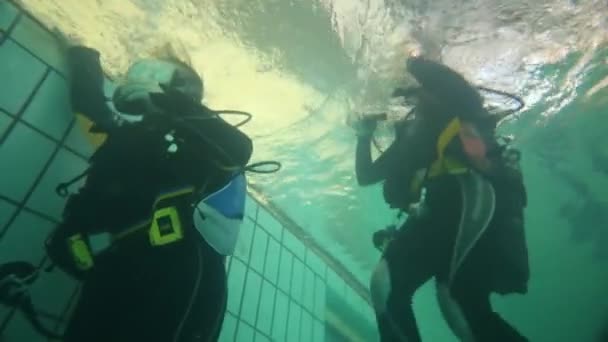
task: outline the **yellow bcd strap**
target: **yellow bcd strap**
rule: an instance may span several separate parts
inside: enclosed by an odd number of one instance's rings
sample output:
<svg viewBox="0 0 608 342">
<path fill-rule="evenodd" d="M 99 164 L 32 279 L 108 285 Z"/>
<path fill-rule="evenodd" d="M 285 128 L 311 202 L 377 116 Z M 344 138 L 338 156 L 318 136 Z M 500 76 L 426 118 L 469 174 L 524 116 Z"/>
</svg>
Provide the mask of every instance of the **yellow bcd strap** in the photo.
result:
<svg viewBox="0 0 608 342">
<path fill-rule="evenodd" d="M 430 166 L 428 170 L 424 169 L 417 173 L 410 185 L 410 189 L 412 193 L 419 193 L 422 187 L 424 181 L 428 178 L 433 178 L 445 174 L 459 174 L 467 172 L 469 169 L 465 163 L 455 158 L 447 157 L 445 155 L 445 151 L 448 145 L 459 135 L 461 128 L 461 122 L 457 117 L 451 120 L 438 137 L 436 146 L 437 150 L 437 158 Z"/>
<path fill-rule="evenodd" d="M 448 145 L 458 136 L 461 129 L 461 121 L 457 118 L 453 118 L 439 136 L 437 143 L 437 159 L 430 166 L 428 177 L 431 178 L 444 174 L 455 174 L 467 172 L 468 168 L 466 164 L 454 158 L 446 157 L 445 155 L 445 151 Z"/>
<path fill-rule="evenodd" d="M 193 187 L 189 187 L 161 195 L 157 199 L 154 206 L 156 209 L 153 215 L 152 222 L 150 226 L 149 235 L 150 242 L 152 246 L 160 246 L 172 243 L 182 239 L 184 237 L 182 223 L 176 201 L 180 200 L 182 196 L 191 194 L 195 191 Z"/>
<path fill-rule="evenodd" d="M 152 246 L 160 246 L 172 243 L 181 240 L 184 235 L 184 231 L 178 208 L 178 205 L 182 204 L 181 200 L 182 196 L 193 194 L 195 188 L 189 187 L 160 195 L 155 202 L 154 206 L 155 210 L 152 219 L 136 225 L 112 237 L 112 243 L 116 242 L 136 232 L 149 227 L 149 240 Z M 68 238 L 68 248 L 78 269 L 85 271 L 91 269 L 94 265 L 94 256 L 84 238 L 82 234 L 76 234 Z"/>
</svg>

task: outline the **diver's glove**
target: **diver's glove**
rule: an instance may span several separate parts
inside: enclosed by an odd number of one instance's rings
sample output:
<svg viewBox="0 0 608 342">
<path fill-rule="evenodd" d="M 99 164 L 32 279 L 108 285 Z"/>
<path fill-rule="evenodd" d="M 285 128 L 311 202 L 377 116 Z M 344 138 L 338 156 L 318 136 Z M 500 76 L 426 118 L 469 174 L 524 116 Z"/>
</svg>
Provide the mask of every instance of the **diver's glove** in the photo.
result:
<svg viewBox="0 0 608 342">
<path fill-rule="evenodd" d="M 389 242 L 393 240 L 397 232 L 395 225 L 391 225 L 386 228 L 375 232 L 372 237 L 372 241 L 375 248 L 382 252 L 385 250 Z"/>
<path fill-rule="evenodd" d="M 106 97 L 104 93 L 104 76 L 100 61 L 100 55 L 98 51 L 84 46 L 70 46 L 67 50 L 67 58 L 69 67 L 70 81 L 70 99 L 72 108 L 74 112 L 82 114 L 94 123 L 90 130 L 92 132 L 107 132 L 113 129 L 118 124 L 116 116 L 112 109 L 108 106 Z"/>
<path fill-rule="evenodd" d="M 357 137 L 362 138 L 371 138 L 373 135 L 377 127 L 378 119 L 374 117 L 367 117 L 360 114 L 359 118 L 350 123 L 350 126 L 355 130 Z"/>
<path fill-rule="evenodd" d="M 52 263 L 64 272 L 78 281 L 83 281 L 87 273 L 78 268 L 73 255 L 68 245 L 69 237 L 72 236 L 74 229 L 65 224 L 61 224 L 50 235 L 45 242 L 45 249 L 48 256 Z"/>
</svg>

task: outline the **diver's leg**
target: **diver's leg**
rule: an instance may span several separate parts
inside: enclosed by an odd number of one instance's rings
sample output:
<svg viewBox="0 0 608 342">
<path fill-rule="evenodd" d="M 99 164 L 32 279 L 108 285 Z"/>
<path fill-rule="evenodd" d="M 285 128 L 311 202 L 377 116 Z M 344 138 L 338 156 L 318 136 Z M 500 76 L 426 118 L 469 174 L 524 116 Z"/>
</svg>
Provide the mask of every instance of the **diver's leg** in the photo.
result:
<svg viewBox="0 0 608 342">
<path fill-rule="evenodd" d="M 376 268 L 371 279 L 370 289 L 376 313 L 377 322 L 380 335 L 382 342 L 417 342 L 421 341 L 411 303 L 413 294 L 413 291 L 407 291 L 405 286 L 400 286 L 390 279 L 392 278 L 387 261 L 383 257 Z"/>
<path fill-rule="evenodd" d="M 129 341 L 203 342 L 214 341 L 218 338 L 225 310 L 226 292 L 226 276 L 222 257 L 213 250 L 200 235 L 188 237 L 182 241 L 171 245 L 157 247 L 154 259 L 148 257 L 150 264 L 154 266 L 144 284 L 141 306 L 133 311 L 137 315 L 136 324 L 131 330 L 139 331 L 136 339 Z"/>
<path fill-rule="evenodd" d="M 497 313 L 493 309 L 491 305 L 490 296 L 489 292 L 476 289 L 475 286 L 471 286 L 469 290 L 459 289 L 454 293 L 454 297 L 459 303 L 474 336 L 475 341 L 484 342 L 484 341 L 503 342 L 526 342 L 529 340 L 520 333 Z"/>
<path fill-rule="evenodd" d="M 105 336 L 106 329 L 100 328 L 105 325 L 110 327 L 112 323 L 108 320 L 110 313 L 107 306 L 101 305 L 103 296 L 99 291 L 91 288 L 90 284 L 85 283 L 82 288 L 80 296 L 66 327 L 63 340 L 65 342 L 70 342 L 89 341 L 96 342 L 109 341 L 110 336 Z"/>
<path fill-rule="evenodd" d="M 121 331 L 120 322 L 124 321 L 124 316 L 128 310 L 128 297 L 124 295 L 123 282 L 120 265 L 108 260 L 108 268 L 104 264 L 98 265 L 86 275 L 86 279 L 81 288 L 78 299 L 64 333 L 64 342 L 79 342 L 83 341 L 98 342 L 117 341 L 116 330 Z"/>
<path fill-rule="evenodd" d="M 460 305 L 452 295 L 449 286 L 444 282 L 438 279 L 436 280 L 436 293 L 439 306 L 444 319 L 455 336 L 458 337 L 461 342 L 474 342 L 475 340 L 474 335 L 468 322 Z"/>
<path fill-rule="evenodd" d="M 87 277 L 78 303 L 66 330 L 65 342 L 104 342 L 161 341 L 184 342 L 213 341 L 217 340 L 225 308 L 226 280 L 225 271 L 221 256 L 216 253 L 197 236 L 185 239 L 177 243 L 159 247 L 123 248 L 114 256 L 103 258 L 96 263 L 93 270 Z"/>
<path fill-rule="evenodd" d="M 377 266 L 372 276 L 370 288 L 376 314 L 378 326 L 382 342 L 417 342 L 421 341 L 412 306 L 412 299 L 416 290 L 433 276 L 434 276 L 443 260 L 449 260 L 449 256 L 443 252 L 445 243 L 440 236 L 432 232 L 433 228 L 425 224 L 409 222 L 406 228 L 399 232 L 396 237 L 389 245 L 383 257 Z"/>
<path fill-rule="evenodd" d="M 98 271 L 105 270 L 105 274 L 89 284 L 94 291 L 84 291 L 79 311 L 75 312 L 75 321 L 79 323 L 74 337 L 67 342 L 79 342 L 85 341 L 102 342 L 163 341 L 171 342 L 199 341 L 195 339 L 186 339 L 188 332 L 186 327 L 196 305 L 200 303 L 199 298 L 204 285 L 211 280 L 203 277 L 206 259 L 199 239 L 191 236 L 178 242 L 158 247 L 150 247 L 146 241 L 141 244 L 123 245 L 117 251 L 113 263 L 108 263 L 103 260 L 95 265 Z M 199 321 L 198 325 L 205 326 L 208 321 Z M 92 327 L 98 332 L 86 331 Z M 103 314 L 95 318 L 98 310 Z M 86 314 L 83 318 L 77 317 L 82 313 Z"/>
<path fill-rule="evenodd" d="M 517 342 L 528 340 L 493 310 L 490 299 L 490 293 L 525 293 L 529 271 L 523 236 L 523 231 L 513 233 L 508 226 L 500 225 L 491 225 L 487 232 L 471 252 L 455 279 L 449 292 L 451 298 L 455 301 L 476 341 Z M 517 248 L 521 245 L 525 248 Z"/>
<path fill-rule="evenodd" d="M 201 248 L 202 264 L 200 278 L 200 285 L 199 289 L 193 298 L 190 308 L 184 320 L 183 326 L 176 341 L 183 342 L 203 342 L 218 341 L 226 309 L 227 289 L 226 273 L 224 261 L 224 257 L 220 255 L 201 239 Z"/>
<path fill-rule="evenodd" d="M 451 299 L 458 309 L 458 319 L 454 321 L 466 322 L 463 326 L 468 327 L 474 341 L 479 342 L 491 341 L 496 342 L 523 342 L 528 340 L 510 325 L 497 313 L 493 310 L 490 299 L 490 294 L 494 292 L 495 282 L 491 275 L 496 271 L 496 265 L 492 263 L 493 251 L 489 250 L 493 245 L 487 243 L 487 241 L 482 241 L 472 253 L 456 278 L 451 288 L 447 292 Z M 450 315 L 444 318 L 449 319 Z M 453 331 L 458 334 L 457 330 Z"/>
</svg>

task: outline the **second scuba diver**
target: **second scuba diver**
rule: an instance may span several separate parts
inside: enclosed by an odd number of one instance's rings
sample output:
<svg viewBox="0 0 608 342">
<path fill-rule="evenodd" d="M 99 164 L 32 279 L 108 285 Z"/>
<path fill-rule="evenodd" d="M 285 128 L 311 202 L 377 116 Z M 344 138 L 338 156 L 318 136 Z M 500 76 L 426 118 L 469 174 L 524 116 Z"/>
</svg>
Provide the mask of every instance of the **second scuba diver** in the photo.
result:
<svg viewBox="0 0 608 342">
<path fill-rule="evenodd" d="M 379 332 L 382 342 L 396 341 L 419 342 L 421 338 L 412 309 L 412 297 L 419 287 L 434 277 L 441 310 L 451 329 L 461 341 L 500 342 L 514 342 L 528 340 L 491 308 L 490 294 L 526 293 L 529 276 L 528 255 L 524 232 L 523 211 L 526 205 L 526 194 L 519 165 L 519 152 L 499 142 L 495 135 L 497 121 L 485 110 L 480 93 L 460 75 L 445 66 L 420 57 L 413 57 L 408 60 L 408 69 L 421 85 L 409 93 L 416 102 L 413 119 L 405 121 L 397 126 L 396 139 L 382 155 L 372 161 L 371 146 L 377 119 L 361 119 L 358 123 L 356 158 L 356 177 L 362 186 L 383 182 L 385 201 L 393 208 L 410 213 L 405 223 L 392 235 L 372 276 L 370 289 L 376 313 Z M 423 210 L 410 210 L 422 206 Z"/>
<path fill-rule="evenodd" d="M 138 61 L 129 68 L 125 82 L 115 90 L 112 103 L 120 113 L 135 116 L 137 120 L 118 120 L 103 93 L 104 78 L 97 51 L 80 45 L 68 48 L 73 109 L 93 120 L 92 131 L 107 133 L 107 138 L 90 159 L 90 169 L 74 180 L 86 178 L 85 185 L 67 199 L 62 221 L 47 241 L 48 254 L 56 265 L 82 282 L 82 290 L 64 336 L 65 342 L 131 342 L 135 341 L 184 342 L 217 341 L 220 332 L 226 308 L 226 276 L 224 260 L 234 249 L 244 211 L 246 188 L 245 172 L 253 150 L 252 141 L 242 132 L 222 119 L 217 112 L 202 105 L 203 81 L 192 68 L 176 59 L 147 59 Z M 57 189 L 65 194 L 66 184 Z"/>
</svg>

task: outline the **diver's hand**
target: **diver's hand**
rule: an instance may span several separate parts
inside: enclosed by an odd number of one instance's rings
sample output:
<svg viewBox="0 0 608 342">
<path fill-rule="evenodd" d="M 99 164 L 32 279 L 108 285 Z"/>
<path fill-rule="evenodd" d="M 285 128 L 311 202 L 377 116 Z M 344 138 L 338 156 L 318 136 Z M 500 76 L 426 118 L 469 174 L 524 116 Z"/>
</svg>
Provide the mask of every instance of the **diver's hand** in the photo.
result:
<svg viewBox="0 0 608 342">
<path fill-rule="evenodd" d="M 377 127 L 377 119 L 371 118 L 363 116 L 359 116 L 358 118 L 354 120 L 348 124 L 355 130 L 357 137 L 371 137 L 375 131 Z"/>
<path fill-rule="evenodd" d="M 377 127 L 377 120 L 367 118 L 363 118 L 363 119 L 358 120 L 355 130 L 356 130 L 357 136 L 362 137 L 371 137 L 375 131 Z"/>
<path fill-rule="evenodd" d="M 409 216 L 414 217 L 421 217 L 425 215 L 428 211 L 428 209 L 425 204 L 421 201 L 416 203 L 410 204 L 410 205 L 407 211 Z"/>
</svg>

